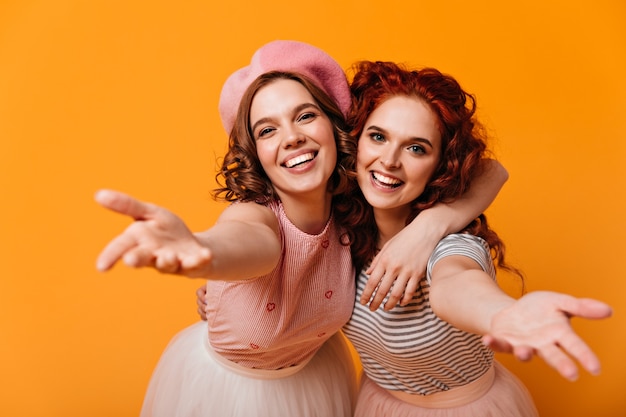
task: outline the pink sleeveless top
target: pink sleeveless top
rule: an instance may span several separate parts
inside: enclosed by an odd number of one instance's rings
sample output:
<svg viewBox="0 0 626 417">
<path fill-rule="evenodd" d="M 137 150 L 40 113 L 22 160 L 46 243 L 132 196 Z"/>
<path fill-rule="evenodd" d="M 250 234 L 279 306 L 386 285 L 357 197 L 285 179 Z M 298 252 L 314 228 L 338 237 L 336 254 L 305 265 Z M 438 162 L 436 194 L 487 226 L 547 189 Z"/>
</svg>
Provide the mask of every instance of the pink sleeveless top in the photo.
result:
<svg viewBox="0 0 626 417">
<path fill-rule="evenodd" d="M 345 324 L 351 316 L 355 293 L 355 276 L 351 261 L 349 246 L 340 244 L 341 230 L 331 218 L 323 231 L 317 235 L 306 234 L 293 225 L 286 216 L 281 203 L 271 203 L 267 206 L 276 214 L 280 227 L 282 254 L 278 264 L 271 273 L 251 280 L 231 282 L 219 281 L 209 281 L 207 285 L 207 320 L 209 328 L 209 341 L 216 353 L 244 367 L 260 369 L 280 369 L 300 364 L 309 360 L 325 342 Z"/>
</svg>

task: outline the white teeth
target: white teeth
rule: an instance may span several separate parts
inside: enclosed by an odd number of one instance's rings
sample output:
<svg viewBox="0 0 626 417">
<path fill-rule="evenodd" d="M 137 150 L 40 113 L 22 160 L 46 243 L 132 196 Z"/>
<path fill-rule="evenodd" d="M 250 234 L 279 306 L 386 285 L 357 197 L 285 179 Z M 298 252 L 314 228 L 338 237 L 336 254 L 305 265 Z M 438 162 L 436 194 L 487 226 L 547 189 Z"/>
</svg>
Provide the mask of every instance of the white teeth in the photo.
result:
<svg viewBox="0 0 626 417">
<path fill-rule="evenodd" d="M 379 173 L 373 172 L 372 175 L 377 182 L 379 182 L 384 185 L 391 186 L 395 186 L 401 184 L 400 180 L 389 177 L 386 176 Z"/>
<path fill-rule="evenodd" d="M 298 156 L 285 162 L 285 167 L 290 168 L 313 159 L 314 157 L 314 153 L 307 153 Z"/>
</svg>

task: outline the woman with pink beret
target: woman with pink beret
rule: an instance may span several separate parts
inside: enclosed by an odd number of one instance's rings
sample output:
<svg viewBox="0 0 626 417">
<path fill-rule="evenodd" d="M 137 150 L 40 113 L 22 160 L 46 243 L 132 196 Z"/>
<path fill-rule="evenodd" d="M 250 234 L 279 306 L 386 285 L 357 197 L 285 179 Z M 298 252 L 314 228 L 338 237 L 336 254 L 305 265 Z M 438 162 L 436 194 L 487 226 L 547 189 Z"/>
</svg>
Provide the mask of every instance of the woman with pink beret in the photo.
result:
<svg viewBox="0 0 626 417">
<path fill-rule="evenodd" d="M 342 68 L 326 53 L 308 44 L 290 41 L 275 41 L 262 46 L 253 56 L 250 64 L 232 74 L 223 86 L 219 107 L 224 127 L 229 135 L 229 148 L 217 177 L 222 185 L 214 195 L 230 203 L 212 228 L 192 234 L 181 219 L 167 210 L 115 191 L 100 190 L 95 199 L 104 207 L 134 219 L 134 223 L 107 245 L 98 258 L 97 268 L 108 271 L 119 260 L 132 267 L 152 267 L 162 272 L 207 280 L 207 319 L 182 330 L 167 346 L 151 378 L 141 416 L 273 416 L 352 416 L 357 386 L 353 360 L 340 329 L 351 317 L 355 294 L 355 274 L 350 251 L 353 236 L 347 228 L 346 192 L 357 185 L 347 173 L 353 172 L 356 153 L 355 142 L 347 133 L 345 119 L 351 104 L 350 91 Z M 380 292 L 386 292 L 394 283 L 389 305 L 410 300 L 427 258 L 441 237 L 462 227 L 486 208 L 508 177 L 505 170 L 496 162 L 472 184 L 472 192 L 452 205 L 438 205 L 418 216 L 396 240 L 389 242 L 371 271 Z"/>
</svg>

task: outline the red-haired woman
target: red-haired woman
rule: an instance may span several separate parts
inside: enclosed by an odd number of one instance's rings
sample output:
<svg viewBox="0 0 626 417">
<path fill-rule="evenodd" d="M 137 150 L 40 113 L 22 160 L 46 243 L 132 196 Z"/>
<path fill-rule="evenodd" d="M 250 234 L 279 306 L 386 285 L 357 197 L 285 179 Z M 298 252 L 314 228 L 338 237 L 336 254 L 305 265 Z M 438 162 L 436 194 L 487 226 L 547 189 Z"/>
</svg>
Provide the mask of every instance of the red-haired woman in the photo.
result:
<svg viewBox="0 0 626 417">
<path fill-rule="evenodd" d="M 569 317 L 604 318 L 611 314 L 610 307 L 598 301 L 549 292 L 531 292 L 516 300 L 502 292 L 496 282 L 496 265 L 518 272 L 505 263 L 503 243 L 481 215 L 461 232 L 443 238 L 429 259 L 427 272 L 409 302 L 401 306 L 388 305 L 387 293 L 376 294 L 378 279 L 369 280 L 368 264 L 382 246 L 421 212 L 436 204 L 453 202 L 466 192 L 472 179 L 482 172 L 487 147 L 483 130 L 474 115 L 476 102 L 454 79 L 434 69 L 408 70 L 389 62 L 362 62 L 356 66 L 352 84 L 353 104 L 349 121 L 358 144 L 356 172 L 360 190 L 349 196 L 353 237 L 352 251 L 355 266 L 363 268 L 357 279 L 357 294 L 352 317 L 343 330 L 358 352 L 365 371 L 355 413 L 356 417 L 407 416 L 443 417 L 536 416 L 537 411 L 527 390 L 515 376 L 494 360 L 493 350 L 513 353 L 524 361 L 536 353 L 568 379 L 576 379 L 577 367 L 567 354 L 571 355 L 593 374 L 599 371 L 599 360 L 569 326 Z"/>
</svg>

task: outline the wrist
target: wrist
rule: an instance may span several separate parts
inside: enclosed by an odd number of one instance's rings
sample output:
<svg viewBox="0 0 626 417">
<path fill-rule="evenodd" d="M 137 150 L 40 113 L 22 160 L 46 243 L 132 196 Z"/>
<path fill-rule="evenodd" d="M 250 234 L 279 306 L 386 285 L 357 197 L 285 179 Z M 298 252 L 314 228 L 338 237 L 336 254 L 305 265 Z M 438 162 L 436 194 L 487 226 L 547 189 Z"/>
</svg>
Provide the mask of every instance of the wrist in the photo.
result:
<svg viewBox="0 0 626 417">
<path fill-rule="evenodd" d="M 498 328 L 498 323 L 502 321 L 506 322 L 508 317 L 514 317 L 516 316 L 514 308 L 515 308 L 516 300 L 505 295 L 501 294 L 502 297 L 497 300 L 494 300 L 491 306 L 487 315 L 489 318 L 485 324 L 487 327 L 488 334 L 492 332 Z"/>
<path fill-rule="evenodd" d="M 431 208 L 421 211 L 418 215 L 411 223 L 411 226 L 420 227 L 423 233 L 426 238 L 437 242 L 455 230 L 451 230 L 451 224 L 448 220 L 449 216 L 443 214 L 440 209 Z"/>
</svg>

